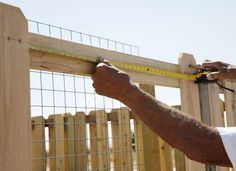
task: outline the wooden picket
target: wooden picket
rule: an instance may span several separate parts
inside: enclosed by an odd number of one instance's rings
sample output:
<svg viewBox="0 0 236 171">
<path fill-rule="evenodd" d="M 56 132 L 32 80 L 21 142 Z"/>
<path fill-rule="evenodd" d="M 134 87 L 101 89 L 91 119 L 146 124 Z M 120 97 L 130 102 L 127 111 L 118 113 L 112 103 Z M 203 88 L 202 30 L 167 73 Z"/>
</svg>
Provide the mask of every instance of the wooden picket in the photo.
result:
<svg viewBox="0 0 236 171">
<path fill-rule="evenodd" d="M 87 166 L 88 158 L 86 142 L 86 128 L 85 113 L 81 112 L 77 112 L 75 115 L 75 139 L 76 157 L 76 170 L 87 170 Z"/>
<path fill-rule="evenodd" d="M 65 158 L 65 170 L 67 171 L 71 171 L 76 170 L 75 162 L 76 164 L 75 157 L 75 123 L 74 116 L 68 113 L 64 114 L 64 119 L 65 123 L 64 128 L 64 135 L 65 143 L 64 141 L 65 149 L 65 154 L 63 155 L 67 156 Z"/>
<path fill-rule="evenodd" d="M 136 162 L 137 170 L 140 171 L 145 171 L 144 158 L 144 153 L 143 140 L 144 142 L 143 137 L 142 124 L 143 124 L 141 120 L 137 119 L 135 119 L 134 122 L 134 127 L 135 143 L 136 160 Z"/>
<path fill-rule="evenodd" d="M 115 171 L 132 171 L 133 169 L 132 153 L 132 149 L 130 123 L 130 113 L 128 109 L 126 108 L 122 108 L 124 109 L 112 110 L 112 113 L 116 113 L 117 117 L 117 121 L 112 121 L 112 132 L 113 142 L 112 140 L 113 146 L 114 168 Z"/>
<path fill-rule="evenodd" d="M 32 159 L 33 157 L 32 166 L 32 170 L 35 171 L 42 171 L 46 170 L 46 157 L 45 140 L 45 131 L 44 120 L 43 116 L 36 116 L 38 117 L 33 117 L 31 118 L 32 130 Z"/>
<path fill-rule="evenodd" d="M 236 103 L 236 93 L 229 92 L 231 91 L 224 90 L 225 103 L 226 117 L 227 122 L 227 126 L 236 126 L 236 106 L 235 101 Z M 227 80 L 229 81 L 225 81 L 224 84 L 226 87 L 232 89 L 236 91 L 236 82 L 232 80 Z"/>
<path fill-rule="evenodd" d="M 108 134 L 108 130 L 107 117 L 106 112 L 102 110 L 97 110 L 99 111 L 93 111 L 88 114 L 91 116 L 95 116 L 95 123 L 89 123 L 90 125 L 90 142 L 91 148 L 90 146 L 91 162 L 92 170 L 100 170 L 109 169 L 110 167 L 110 156 L 109 151 Z"/>
<path fill-rule="evenodd" d="M 52 121 L 51 122 L 49 126 L 49 151 L 50 167 L 50 171 L 59 171 L 57 170 L 64 171 L 65 169 L 65 159 L 64 154 L 65 150 L 64 141 L 64 119 L 62 115 L 60 114 L 56 115 L 50 115 L 48 119 Z"/>
</svg>

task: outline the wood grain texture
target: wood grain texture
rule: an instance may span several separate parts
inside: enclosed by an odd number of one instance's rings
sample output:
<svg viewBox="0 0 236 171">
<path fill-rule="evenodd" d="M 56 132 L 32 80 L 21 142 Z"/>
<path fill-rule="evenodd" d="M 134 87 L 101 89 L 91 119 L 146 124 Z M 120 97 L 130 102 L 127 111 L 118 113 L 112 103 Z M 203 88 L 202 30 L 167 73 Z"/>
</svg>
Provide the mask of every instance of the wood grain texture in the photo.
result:
<svg viewBox="0 0 236 171">
<path fill-rule="evenodd" d="M 114 109 L 113 108 L 112 113 L 117 113 L 118 120 L 117 122 L 113 122 L 111 123 L 112 129 L 112 139 L 113 137 L 112 145 L 113 149 L 114 165 L 114 170 L 117 171 L 133 171 L 132 149 L 130 123 L 130 113 L 128 109 L 129 108 L 123 108 L 121 109 Z"/>
<path fill-rule="evenodd" d="M 224 89 L 225 104 L 226 116 L 227 122 L 227 126 L 229 127 L 236 126 L 236 93 L 233 93 L 229 91 L 225 90 Z M 236 91 L 236 81 L 234 80 L 228 80 L 224 82 L 224 86 L 226 86 L 228 88 L 232 89 Z"/>
<path fill-rule="evenodd" d="M 76 170 L 87 170 L 88 155 L 86 143 L 86 126 L 85 117 L 85 113 L 81 112 L 77 112 L 75 116 L 75 138 L 76 156 Z"/>
<path fill-rule="evenodd" d="M 50 115 L 49 118 L 50 119 L 53 121 L 51 125 L 50 123 L 49 130 L 49 150 L 50 164 L 49 162 L 50 167 L 50 171 L 65 171 L 65 151 L 64 132 L 64 119 L 62 115 L 58 114 L 56 115 Z"/>
<path fill-rule="evenodd" d="M 32 128 L 32 170 L 35 171 L 45 171 L 46 169 L 46 157 L 45 140 L 45 133 L 44 120 L 43 116 L 39 116 L 31 118 Z"/>
<path fill-rule="evenodd" d="M 143 133 L 142 129 L 143 125 L 142 126 L 143 122 L 141 120 L 137 119 L 134 120 L 134 125 L 135 147 L 136 154 L 137 168 L 138 171 L 145 171 L 144 154 L 144 150 L 143 137 Z"/>
<path fill-rule="evenodd" d="M 215 84 L 200 84 L 199 87 L 200 98 L 201 110 L 201 114 L 202 122 L 210 126 L 217 127 L 223 127 L 224 125 L 224 121 L 222 120 L 221 107 L 221 102 L 219 96 L 219 86 Z M 206 169 L 208 171 L 228 171 L 229 169 L 225 167 L 212 166 L 208 166 L 207 164 Z"/>
<path fill-rule="evenodd" d="M 181 104 L 181 110 L 190 115 L 194 118 L 200 121 L 201 121 L 200 105 L 199 96 L 199 92 L 197 84 L 194 83 L 194 82 L 186 80 L 180 80 L 180 84 Z M 186 73 L 193 73 L 194 71 L 188 66 L 196 64 L 196 62 L 192 54 L 181 53 L 179 59 L 179 63 L 180 71 Z M 186 171 L 194 171 L 205 170 L 205 165 L 202 164 L 194 161 L 190 160 L 186 157 L 185 161 L 186 167 Z"/>
<path fill-rule="evenodd" d="M 67 113 L 65 114 L 64 115 L 64 123 L 65 121 L 64 131 L 65 147 L 65 157 L 66 155 L 65 162 L 65 171 L 72 171 L 76 170 L 76 161 L 75 144 L 75 121 L 74 116 L 68 113 Z"/>
<path fill-rule="evenodd" d="M 31 152 L 31 129 L 30 106 L 29 72 L 30 64 L 29 60 L 28 37 L 28 28 L 27 21 L 20 9 L 1 3 L 0 4 L 0 136 L 0 170 L 15 171 L 31 171 Z"/>
<path fill-rule="evenodd" d="M 63 40 L 40 35 L 29 33 L 29 39 L 30 45 L 40 47 L 46 49 L 53 49 L 53 50 L 70 54 L 76 54 L 77 58 L 75 57 L 68 57 L 61 55 L 45 52 L 39 51 L 41 50 L 30 49 L 31 64 L 31 68 L 45 70 L 50 71 L 70 73 L 70 74 L 89 75 L 94 72 L 95 65 L 94 63 L 79 59 L 78 57 L 86 58 L 90 60 L 96 60 L 99 56 L 110 61 L 114 61 L 154 67 L 171 71 L 178 72 L 178 66 L 175 64 L 165 62 L 136 56 L 113 51 L 80 44 Z M 145 74 L 126 70 L 130 75 L 131 79 L 135 82 L 146 84 L 159 85 L 164 85 L 172 87 L 179 87 L 178 79 L 168 78 L 154 75 L 150 74 Z"/>
<path fill-rule="evenodd" d="M 90 149 L 92 170 L 109 170 L 110 166 L 110 156 L 108 138 L 108 129 L 107 116 L 105 111 L 101 110 L 96 110 L 98 111 L 92 111 L 88 114 L 91 115 L 95 115 L 96 117 L 96 123 L 91 123 L 90 126 L 90 143 L 91 147 Z"/>
</svg>

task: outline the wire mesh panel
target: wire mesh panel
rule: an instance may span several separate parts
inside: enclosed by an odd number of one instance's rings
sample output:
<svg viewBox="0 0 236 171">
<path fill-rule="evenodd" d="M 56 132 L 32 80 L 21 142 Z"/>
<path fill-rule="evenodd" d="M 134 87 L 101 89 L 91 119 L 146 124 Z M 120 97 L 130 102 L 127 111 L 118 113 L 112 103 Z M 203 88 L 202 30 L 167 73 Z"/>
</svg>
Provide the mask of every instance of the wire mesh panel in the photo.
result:
<svg viewBox="0 0 236 171">
<path fill-rule="evenodd" d="M 115 51 L 124 53 L 126 54 L 139 55 L 139 48 L 138 46 L 125 43 L 97 36 L 72 30 L 70 29 L 60 27 L 36 21 L 30 20 L 28 20 L 28 23 L 30 32 L 44 35 L 48 36 L 65 40 L 71 41 L 82 44 L 101 48 Z"/>
<path fill-rule="evenodd" d="M 31 70 L 31 104 L 33 156 L 33 170 L 45 169 L 50 170 L 104 170 L 132 170 L 137 168 L 136 153 L 134 145 L 134 123 L 131 117 L 130 111 L 126 108 L 119 101 L 98 95 L 94 91 L 91 79 L 87 77 L 78 76 L 59 73 L 47 72 L 35 70 Z"/>
</svg>

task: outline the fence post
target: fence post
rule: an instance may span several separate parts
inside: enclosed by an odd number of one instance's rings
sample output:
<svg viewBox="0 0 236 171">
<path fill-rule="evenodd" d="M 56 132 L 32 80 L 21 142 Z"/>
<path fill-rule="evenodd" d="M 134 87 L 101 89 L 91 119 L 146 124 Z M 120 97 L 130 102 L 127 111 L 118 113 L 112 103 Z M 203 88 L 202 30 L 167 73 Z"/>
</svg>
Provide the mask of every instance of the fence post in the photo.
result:
<svg viewBox="0 0 236 171">
<path fill-rule="evenodd" d="M 219 87 L 215 84 L 200 84 L 199 86 L 200 100 L 201 108 L 201 112 L 202 122 L 210 126 L 216 126 L 220 127 L 224 126 L 223 123 L 221 109 L 221 104 L 219 96 Z M 223 167 L 221 167 L 209 166 L 207 164 L 206 169 L 208 171 L 227 171 L 228 169 L 229 168 Z"/>
<path fill-rule="evenodd" d="M 225 103 L 226 117 L 227 122 L 227 126 L 230 127 L 236 126 L 236 95 L 235 95 L 236 93 L 231 92 L 226 90 L 224 90 Z M 228 88 L 232 89 L 236 91 L 236 81 L 234 80 L 228 80 L 224 82 L 224 85 Z"/>
<path fill-rule="evenodd" d="M 27 21 L 20 9 L 1 3 L 0 4 L 0 112 L 0 160 L 0 164 L 1 170 L 14 171 L 31 171 L 31 137 L 30 112 L 29 71 L 29 51 L 27 41 L 28 43 L 28 28 Z"/>
<path fill-rule="evenodd" d="M 200 109 L 199 94 L 198 86 L 194 82 L 186 80 L 180 80 L 180 84 L 181 104 L 181 110 L 192 116 L 194 118 L 200 121 L 201 119 Z M 192 65 L 196 64 L 196 62 L 193 56 L 194 55 L 183 53 L 181 55 L 180 53 L 179 62 L 180 72 L 187 73 L 193 73 L 194 71 L 189 67 L 190 63 Z M 194 171 L 205 170 L 205 166 L 204 165 L 197 162 L 191 160 L 186 157 L 185 159 L 186 169 L 188 171 Z"/>
</svg>

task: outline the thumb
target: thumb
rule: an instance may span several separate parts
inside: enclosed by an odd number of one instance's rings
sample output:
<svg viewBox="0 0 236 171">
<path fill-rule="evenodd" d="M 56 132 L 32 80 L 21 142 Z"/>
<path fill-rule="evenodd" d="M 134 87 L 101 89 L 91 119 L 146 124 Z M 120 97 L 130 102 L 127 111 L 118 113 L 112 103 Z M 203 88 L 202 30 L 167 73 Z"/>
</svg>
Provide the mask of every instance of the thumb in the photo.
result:
<svg viewBox="0 0 236 171">
<path fill-rule="evenodd" d="M 106 65 L 111 66 L 111 64 L 108 60 L 104 60 L 103 63 L 108 64 Z"/>
<path fill-rule="evenodd" d="M 223 74 L 224 75 L 222 72 L 211 72 L 207 74 L 207 79 L 210 80 L 223 80 L 224 78 Z"/>
</svg>

